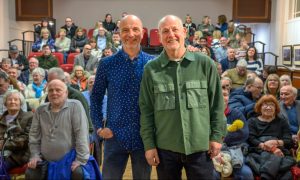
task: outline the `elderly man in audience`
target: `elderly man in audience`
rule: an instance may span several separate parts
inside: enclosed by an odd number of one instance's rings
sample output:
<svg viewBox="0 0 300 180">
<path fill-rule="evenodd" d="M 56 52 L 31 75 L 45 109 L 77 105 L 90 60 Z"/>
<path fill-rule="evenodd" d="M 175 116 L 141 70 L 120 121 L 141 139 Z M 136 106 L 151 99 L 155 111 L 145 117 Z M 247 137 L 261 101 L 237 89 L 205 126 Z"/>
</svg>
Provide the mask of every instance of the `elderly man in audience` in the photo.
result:
<svg viewBox="0 0 300 180">
<path fill-rule="evenodd" d="M 225 37 L 221 37 L 220 40 L 220 44 L 221 46 L 216 49 L 215 54 L 216 59 L 219 63 L 223 58 L 224 60 L 227 56 L 227 38 Z"/>
<path fill-rule="evenodd" d="M 4 162 L 6 170 L 9 170 L 16 167 L 21 166 L 28 162 L 29 158 L 29 154 L 30 154 L 28 146 L 28 141 L 29 137 L 28 136 L 32 120 L 33 114 L 32 112 L 24 112 L 21 108 L 22 104 L 26 103 L 23 96 L 19 91 L 15 90 L 10 90 L 5 93 L 3 98 L 3 102 L 7 109 L 0 118 L 0 149 L 7 151 L 9 153 L 4 153 Z M 7 135 L 11 136 L 7 139 Z M 6 140 L 5 147 L 3 147 L 5 142 Z"/>
<path fill-rule="evenodd" d="M 24 93 L 26 100 L 29 104 L 32 109 L 36 109 L 40 104 L 41 97 L 44 95 L 47 82 L 45 78 L 45 70 L 41 68 L 37 67 L 39 68 L 34 69 L 32 73 L 33 77 L 33 82 L 32 84 L 28 84 L 26 88 L 25 89 Z"/>
<path fill-rule="evenodd" d="M 68 93 L 66 84 L 60 80 L 52 80 L 48 86 L 48 94 L 49 102 L 42 105 L 37 109 L 33 119 L 29 135 L 29 144 L 31 156 L 26 173 L 26 179 L 45 179 L 41 170 L 43 168 L 38 168 L 39 164 L 44 161 L 50 162 L 53 161 L 60 161 L 68 156 L 73 149 L 75 149 L 76 155 L 70 164 L 71 178 L 74 179 L 83 179 L 84 175 L 82 165 L 86 165 L 89 158 L 89 144 L 88 137 L 89 135 L 87 125 L 87 117 L 84 111 L 83 107 L 79 101 L 68 99 Z M 48 166 L 44 162 L 42 166 Z"/>
<path fill-rule="evenodd" d="M 261 96 L 263 88 L 263 83 L 261 79 L 257 77 L 255 78 L 251 78 L 247 79 L 244 87 L 242 88 L 236 89 L 236 90 L 232 92 L 229 101 L 229 107 L 232 109 L 236 108 L 242 112 L 246 118 L 247 118 L 253 114 L 254 108 L 256 102 Z"/>
<path fill-rule="evenodd" d="M 222 74 L 222 77 L 229 77 L 232 81 L 232 88 L 238 88 L 243 86 L 244 85 L 247 78 L 247 74 L 249 73 L 246 68 L 247 66 L 247 62 L 244 60 L 239 60 L 236 66 L 236 68 L 230 69 L 226 71 Z"/>
<path fill-rule="evenodd" d="M 11 82 L 13 82 L 13 78 L 12 80 L 6 73 L 2 72 L 0 72 L 0 115 L 1 115 L 7 110 L 4 104 L 3 100 L 4 94 L 10 90 L 14 89 L 19 90 L 19 89 L 16 83 L 13 84 L 15 85 L 11 85 Z M 21 109 L 25 112 L 27 112 L 27 104 L 25 103 L 23 103 Z"/>
<path fill-rule="evenodd" d="M 285 74 L 284 74 L 280 76 L 280 83 L 281 87 L 288 85 L 292 85 L 291 77 L 289 75 Z M 297 98 L 295 99 L 300 100 L 300 89 L 297 89 Z"/>
<path fill-rule="evenodd" d="M 90 44 L 86 44 L 83 49 L 83 52 L 76 56 L 74 62 L 74 66 L 78 65 L 83 67 L 84 70 L 89 72 L 92 73 L 95 66 L 96 68 L 97 64 L 97 57 L 93 56 L 91 53 L 91 46 Z"/>
<path fill-rule="evenodd" d="M 39 67 L 43 68 L 44 69 L 49 69 L 53 67 L 57 67 L 59 66 L 58 61 L 52 54 L 50 48 L 50 46 L 46 44 L 47 45 L 43 45 L 42 50 L 42 55 L 38 57 L 37 58 L 39 62 Z"/>
<path fill-rule="evenodd" d="M 66 37 L 69 37 L 67 38 L 72 39 L 75 34 L 75 32 L 78 27 L 75 25 L 70 17 L 67 17 L 65 20 L 65 25 L 60 28 L 62 28 L 66 30 Z"/>
<path fill-rule="evenodd" d="M 99 32 L 97 36 L 96 37 L 96 38 L 98 49 L 102 51 L 103 50 L 110 44 L 111 44 L 111 36 L 108 32 L 107 34 L 105 30 L 103 27 L 100 27 L 99 30 Z"/>
<path fill-rule="evenodd" d="M 26 85 L 31 84 L 33 81 L 32 73 L 35 68 L 39 67 L 39 62 L 37 58 L 35 57 L 31 57 L 29 60 L 29 69 L 26 70 L 22 72 L 18 78 L 18 80 L 19 80 L 25 84 Z"/>
<path fill-rule="evenodd" d="M 238 62 L 238 61 L 235 57 L 235 49 L 234 49 L 230 47 L 228 47 L 227 50 L 227 57 L 221 60 L 220 63 L 221 63 L 223 72 L 224 72 L 228 69 L 232 69 L 235 68 Z"/>
<path fill-rule="evenodd" d="M 293 140 L 296 140 L 297 138 L 297 133 L 299 129 L 300 121 L 300 101 L 298 100 L 296 100 L 297 94 L 297 89 L 294 87 L 290 85 L 285 85 L 287 86 L 283 86 L 280 90 L 280 106 L 281 112 L 286 119 L 288 119 L 290 127 L 291 132 L 293 136 Z"/>
<path fill-rule="evenodd" d="M 9 48 L 9 57 L 12 61 L 12 65 L 17 68 L 18 68 L 18 70 L 24 71 L 28 69 L 28 62 L 25 56 L 19 53 L 18 47 L 15 45 L 11 45 Z"/>
<path fill-rule="evenodd" d="M 23 92 L 25 89 L 26 85 L 22 82 L 18 80 L 19 74 L 20 73 L 17 67 L 12 67 L 8 70 L 8 74 L 11 79 L 15 80 L 19 88 L 19 90 Z"/>
</svg>

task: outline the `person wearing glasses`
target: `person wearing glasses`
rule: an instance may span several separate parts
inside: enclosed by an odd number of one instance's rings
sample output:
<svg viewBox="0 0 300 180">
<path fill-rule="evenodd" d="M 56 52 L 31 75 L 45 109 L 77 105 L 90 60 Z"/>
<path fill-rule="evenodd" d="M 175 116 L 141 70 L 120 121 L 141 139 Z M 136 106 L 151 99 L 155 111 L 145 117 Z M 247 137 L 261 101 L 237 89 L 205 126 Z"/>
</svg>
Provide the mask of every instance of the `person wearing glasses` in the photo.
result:
<svg viewBox="0 0 300 180">
<path fill-rule="evenodd" d="M 251 78 L 247 79 L 244 87 L 234 90 L 231 94 L 231 96 L 229 102 L 229 107 L 232 109 L 236 108 L 242 112 L 246 118 L 250 115 L 253 114 L 254 108 L 256 102 L 260 97 L 262 93 L 263 88 L 263 84 L 262 80 L 258 77 L 254 78 Z"/>
<path fill-rule="evenodd" d="M 249 145 L 252 150 L 248 155 L 247 160 L 248 165 L 250 166 L 254 174 L 262 179 L 292 179 L 292 175 L 290 169 L 295 163 L 295 161 L 291 155 L 289 150 L 292 146 L 293 143 L 288 121 L 280 114 L 280 109 L 279 104 L 276 98 L 272 95 L 265 95 L 255 104 L 255 112 L 260 115 L 257 117 L 253 117 L 248 120 L 249 128 L 249 136 L 248 141 Z"/>
<path fill-rule="evenodd" d="M 62 28 L 66 30 L 66 37 L 69 37 L 67 38 L 72 39 L 74 37 L 76 29 L 78 28 L 74 23 L 72 19 L 69 17 L 68 16 L 65 20 L 65 25 L 60 28 Z"/>
</svg>

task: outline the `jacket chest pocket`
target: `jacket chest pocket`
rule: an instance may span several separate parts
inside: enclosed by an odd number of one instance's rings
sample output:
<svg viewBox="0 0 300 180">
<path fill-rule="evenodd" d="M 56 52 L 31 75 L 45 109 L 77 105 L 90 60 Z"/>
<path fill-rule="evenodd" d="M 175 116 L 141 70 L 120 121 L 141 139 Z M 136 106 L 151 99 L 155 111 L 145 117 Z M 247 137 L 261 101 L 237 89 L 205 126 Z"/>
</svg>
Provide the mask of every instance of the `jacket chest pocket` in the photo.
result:
<svg viewBox="0 0 300 180">
<path fill-rule="evenodd" d="M 159 84 L 155 86 L 154 85 L 155 101 L 155 109 L 158 110 L 166 110 L 175 109 L 175 95 L 174 84 Z"/>
<path fill-rule="evenodd" d="M 207 87 L 207 82 L 205 81 L 198 81 L 194 80 L 196 81 L 190 81 L 186 82 L 187 103 L 188 108 L 204 108 L 208 106 Z"/>
</svg>

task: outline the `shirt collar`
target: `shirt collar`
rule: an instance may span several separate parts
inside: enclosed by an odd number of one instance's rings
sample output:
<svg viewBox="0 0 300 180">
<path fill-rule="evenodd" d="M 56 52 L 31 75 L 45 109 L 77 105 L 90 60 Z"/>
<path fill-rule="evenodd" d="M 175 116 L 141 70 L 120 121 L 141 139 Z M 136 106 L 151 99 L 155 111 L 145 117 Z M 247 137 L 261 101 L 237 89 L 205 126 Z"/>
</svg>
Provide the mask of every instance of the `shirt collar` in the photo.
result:
<svg viewBox="0 0 300 180">
<path fill-rule="evenodd" d="M 159 59 L 161 63 L 161 67 L 163 68 L 163 67 L 167 66 L 170 61 L 165 51 L 166 50 L 163 50 L 159 57 Z M 191 61 L 195 61 L 195 59 L 194 52 L 193 52 L 186 50 L 186 51 L 182 59 L 185 60 L 185 59 Z"/>
<path fill-rule="evenodd" d="M 129 56 L 123 49 L 122 47 L 122 50 L 118 51 L 118 54 L 119 52 L 121 56 L 124 56 L 122 57 L 126 60 L 124 61 L 130 60 L 131 61 L 130 57 Z M 142 50 L 140 48 L 139 55 L 138 53 L 137 57 L 134 58 L 133 61 L 141 59 L 141 58 L 143 54 Z"/>
<path fill-rule="evenodd" d="M 63 106 L 62 107 L 59 112 L 64 109 L 69 107 L 69 104 L 67 103 L 68 101 L 68 99 L 66 99 Z M 51 111 L 51 104 L 49 101 L 46 109 L 46 110 L 49 114 Z"/>
</svg>

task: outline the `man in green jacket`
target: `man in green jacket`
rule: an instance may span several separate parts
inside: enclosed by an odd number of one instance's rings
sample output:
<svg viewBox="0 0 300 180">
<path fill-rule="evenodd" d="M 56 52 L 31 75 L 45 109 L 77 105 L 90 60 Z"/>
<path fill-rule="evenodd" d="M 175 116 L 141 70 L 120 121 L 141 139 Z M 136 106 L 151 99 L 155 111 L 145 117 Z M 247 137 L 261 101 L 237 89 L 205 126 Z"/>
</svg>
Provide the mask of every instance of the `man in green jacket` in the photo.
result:
<svg viewBox="0 0 300 180">
<path fill-rule="evenodd" d="M 47 44 L 46 44 L 42 46 L 42 55 L 38 57 L 37 58 L 39 62 L 39 67 L 40 67 L 47 70 L 53 67 L 59 67 L 59 64 L 57 59 L 51 54 L 51 50 L 49 45 Z"/>
<path fill-rule="evenodd" d="M 188 179 L 197 179 L 202 178 L 213 179 L 213 164 L 211 158 L 219 154 L 221 147 L 222 140 L 224 136 L 225 124 L 223 101 L 220 80 L 218 76 L 216 68 L 212 60 L 208 57 L 199 53 L 189 52 L 184 45 L 186 30 L 183 26 L 181 21 L 177 16 L 169 15 L 161 19 L 158 25 L 160 39 L 165 50 L 155 59 L 146 64 L 142 80 L 140 93 L 141 127 L 140 131 L 144 145 L 146 158 L 149 164 L 153 166 L 157 166 L 158 179 L 181 179 L 181 171 L 184 166 Z"/>
</svg>

